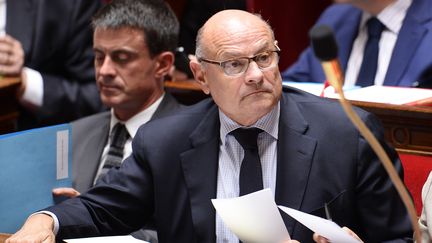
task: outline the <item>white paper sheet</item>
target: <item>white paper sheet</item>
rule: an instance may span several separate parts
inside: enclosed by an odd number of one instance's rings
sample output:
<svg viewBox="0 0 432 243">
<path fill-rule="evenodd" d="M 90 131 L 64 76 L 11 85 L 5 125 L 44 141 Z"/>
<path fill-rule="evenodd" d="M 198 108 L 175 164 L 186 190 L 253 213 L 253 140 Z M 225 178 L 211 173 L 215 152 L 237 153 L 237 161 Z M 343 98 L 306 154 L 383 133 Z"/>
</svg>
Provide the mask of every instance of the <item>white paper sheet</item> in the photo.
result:
<svg viewBox="0 0 432 243">
<path fill-rule="evenodd" d="M 84 238 L 74 239 L 70 239 L 64 240 L 65 242 L 70 243 L 116 243 L 120 242 L 125 243 L 143 243 L 147 242 L 148 243 L 147 241 L 140 240 L 133 237 L 129 235 L 125 236 L 117 236 L 97 237 Z"/>
<path fill-rule="evenodd" d="M 277 206 L 283 211 L 314 232 L 319 234 L 329 240 L 333 243 L 358 243 L 359 241 L 351 236 L 339 226 L 335 223 L 331 221 L 312 215 L 290 208 L 282 206 Z"/>
<path fill-rule="evenodd" d="M 370 86 L 362 88 L 350 90 L 344 93 L 347 100 L 360 101 L 401 105 L 407 104 L 410 105 L 414 105 L 419 102 L 423 101 L 427 99 L 432 99 L 432 90 L 430 89 L 413 88 L 407 87 L 376 86 Z M 339 95 L 334 93 L 326 93 L 326 97 L 333 98 L 339 98 Z"/>
<path fill-rule="evenodd" d="M 244 242 L 272 242 L 276 243 L 285 241 L 290 239 L 289 234 L 284 224 L 283 220 L 275 203 L 274 198 L 269 188 L 240 197 L 227 199 L 212 199 L 212 203 L 225 224 Z"/>
</svg>

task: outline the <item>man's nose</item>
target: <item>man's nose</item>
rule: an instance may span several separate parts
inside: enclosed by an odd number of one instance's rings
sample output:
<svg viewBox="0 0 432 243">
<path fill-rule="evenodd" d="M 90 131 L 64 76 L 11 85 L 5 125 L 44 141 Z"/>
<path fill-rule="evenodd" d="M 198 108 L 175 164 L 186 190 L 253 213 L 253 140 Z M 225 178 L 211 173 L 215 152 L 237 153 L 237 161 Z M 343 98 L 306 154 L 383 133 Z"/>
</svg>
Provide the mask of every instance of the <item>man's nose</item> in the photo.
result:
<svg viewBox="0 0 432 243">
<path fill-rule="evenodd" d="M 263 79 L 263 73 L 255 61 L 251 61 L 249 64 L 248 69 L 247 69 L 245 74 L 246 82 L 249 83 L 258 83 L 262 81 Z"/>
<path fill-rule="evenodd" d="M 105 57 L 102 64 L 101 65 L 99 69 L 99 74 L 102 75 L 115 75 L 115 69 L 114 64 L 111 59 L 112 58 L 106 57 Z"/>
</svg>

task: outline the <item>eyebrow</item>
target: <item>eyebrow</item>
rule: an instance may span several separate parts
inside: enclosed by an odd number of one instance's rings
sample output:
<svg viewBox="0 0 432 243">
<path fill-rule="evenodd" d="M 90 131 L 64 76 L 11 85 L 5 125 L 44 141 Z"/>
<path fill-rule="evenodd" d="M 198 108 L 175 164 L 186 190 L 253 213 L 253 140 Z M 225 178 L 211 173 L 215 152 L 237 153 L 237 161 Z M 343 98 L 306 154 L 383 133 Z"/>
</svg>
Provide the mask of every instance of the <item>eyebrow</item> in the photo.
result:
<svg viewBox="0 0 432 243">
<path fill-rule="evenodd" d="M 248 57 L 251 55 L 244 55 L 243 53 L 237 52 L 225 52 L 221 55 L 221 59 L 223 60 L 227 60 L 239 58 L 244 57 Z M 265 44 L 261 46 L 258 50 L 253 53 L 252 56 L 254 56 L 263 52 L 267 51 L 269 47 L 268 43 L 266 42 Z M 270 46 L 274 46 L 273 44 Z"/>
</svg>

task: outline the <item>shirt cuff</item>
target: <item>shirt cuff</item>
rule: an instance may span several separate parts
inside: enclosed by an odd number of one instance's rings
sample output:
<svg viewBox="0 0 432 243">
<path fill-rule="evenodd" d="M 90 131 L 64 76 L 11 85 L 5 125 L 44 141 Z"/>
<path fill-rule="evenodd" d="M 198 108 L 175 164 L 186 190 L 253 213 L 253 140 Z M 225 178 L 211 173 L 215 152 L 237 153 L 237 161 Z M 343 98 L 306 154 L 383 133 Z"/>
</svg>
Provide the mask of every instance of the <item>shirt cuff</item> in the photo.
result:
<svg viewBox="0 0 432 243">
<path fill-rule="evenodd" d="M 39 211 L 34 213 L 29 216 L 30 217 L 37 214 L 45 214 L 52 217 L 54 222 L 54 226 L 52 230 L 53 230 L 54 235 L 58 235 L 57 234 L 59 230 L 59 222 L 57 216 L 53 213 L 49 211 Z"/>
<path fill-rule="evenodd" d="M 21 99 L 26 103 L 30 103 L 32 105 L 37 107 L 41 107 L 43 104 L 43 80 L 42 76 L 38 71 L 25 67 L 24 67 L 23 71 L 25 72 L 27 84 Z"/>
</svg>

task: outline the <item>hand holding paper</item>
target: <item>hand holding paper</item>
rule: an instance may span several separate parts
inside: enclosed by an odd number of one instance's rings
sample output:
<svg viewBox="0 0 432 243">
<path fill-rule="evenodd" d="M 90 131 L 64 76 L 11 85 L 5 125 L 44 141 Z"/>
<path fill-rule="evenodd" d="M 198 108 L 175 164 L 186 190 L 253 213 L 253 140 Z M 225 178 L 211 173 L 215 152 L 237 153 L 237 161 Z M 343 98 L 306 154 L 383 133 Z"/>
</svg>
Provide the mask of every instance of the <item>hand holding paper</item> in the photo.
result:
<svg viewBox="0 0 432 243">
<path fill-rule="evenodd" d="M 314 232 L 326 238 L 333 243 L 357 243 L 361 241 L 359 241 L 350 235 L 338 225 L 332 221 L 302 212 L 297 210 L 282 206 L 278 206 L 280 209 L 289 215 L 308 228 Z"/>
<path fill-rule="evenodd" d="M 270 189 L 265 189 L 241 197 L 228 199 L 212 199 L 212 202 L 218 214 L 229 228 L 244 242 L 289 242 L 290 237 L 277 207 Z M 357 243 L 361 241 L 354 238 L 334 222 L 289 208 L 283 206 L 279 206 L 280 209 L 313 231 L 326 238 L 333 243 Z"/>
</svg>

